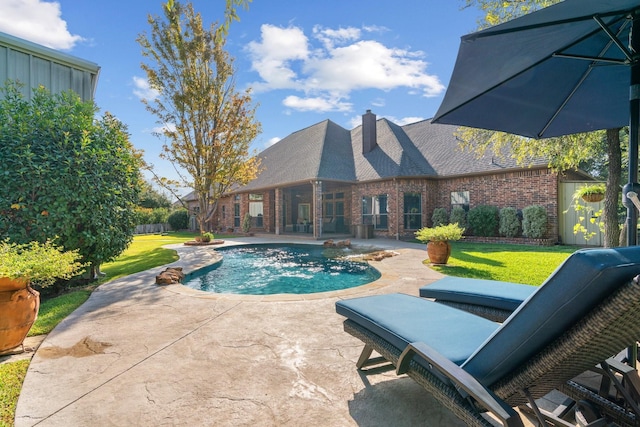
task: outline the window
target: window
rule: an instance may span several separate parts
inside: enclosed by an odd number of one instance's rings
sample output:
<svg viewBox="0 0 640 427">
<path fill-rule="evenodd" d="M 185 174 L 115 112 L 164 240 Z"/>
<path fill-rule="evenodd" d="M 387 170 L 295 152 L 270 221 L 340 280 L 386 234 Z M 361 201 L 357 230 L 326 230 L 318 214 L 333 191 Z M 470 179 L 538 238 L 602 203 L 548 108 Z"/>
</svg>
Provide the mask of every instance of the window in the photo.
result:
<svg viewBox="0 0 640 427">
<path fill-rule="evenodd" d="M 365 196 L 362 200 L 362 224 L 371 224 L 375 227 L 373 229 L 384 230 L 388 229 L 388 224 L 387 195 L 380 195 L 376 196 Z"/>
<path fill-rule="evenodd" d="M 417 193 L 404 193 L 404 230 L 416 230 L 420 228 L 422 224 L 421 199 L 421 194 Z"/>
<path fill-rule="evenodd" d="M 252 219 L 253 223 L 255 227 L 263 227 L 263 214 L 264 216 L 263 207 L 263 201 L 249 201 L 249 213 Z M 260 195 L 260 200 L 262 199 L 262 195 Z M 252 200 L 251 195 L 250 196 L 250 200 Z"/>
<path fill-rule="evenodd" d="M 455 207 L 462 207 L 465 211 L 469 211 L 469 203 L 470 199 L 469 195 L 469 191 L 462 191 L 458 192 L 451 192 L 451 204 L 452 208 Z"/>
<path fill-rule="evenodd" d="M 240 219 L 240 204 L 238 203 L 234 203 L 234 227 L 240 227 L 241 220 Z"/>
</svg>

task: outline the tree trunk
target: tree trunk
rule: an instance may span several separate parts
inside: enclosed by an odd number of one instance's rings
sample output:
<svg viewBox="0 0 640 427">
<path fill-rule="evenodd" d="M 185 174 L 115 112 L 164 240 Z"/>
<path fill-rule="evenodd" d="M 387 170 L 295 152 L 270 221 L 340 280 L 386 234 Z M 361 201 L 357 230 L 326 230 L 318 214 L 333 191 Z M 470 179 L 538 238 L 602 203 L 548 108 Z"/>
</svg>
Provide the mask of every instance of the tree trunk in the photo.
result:
<svg viewBox="0 0 640 427">
<path fill-rule="evenodd" d="M 606 183 L 606 187 L 603 212 L 605 229 L 604 236 L 604 247 L 615 247 L 619 245 L 620 237 L 620 230 L 617 211 L 620 191 L 621 156 L 620 139 L 620 128 L 610 129 L 606 130 L 607 140 L 608 174 Z"/>
</svg>

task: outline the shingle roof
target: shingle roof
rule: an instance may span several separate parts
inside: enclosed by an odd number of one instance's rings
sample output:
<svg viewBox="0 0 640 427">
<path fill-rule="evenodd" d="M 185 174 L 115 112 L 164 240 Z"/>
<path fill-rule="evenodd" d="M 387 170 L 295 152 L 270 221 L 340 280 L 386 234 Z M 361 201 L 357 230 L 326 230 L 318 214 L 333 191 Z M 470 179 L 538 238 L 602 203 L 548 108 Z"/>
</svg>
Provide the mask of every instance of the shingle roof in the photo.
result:
<svg viewBox="0 0 640 427">
<path fill-rule="evenodd" d="M 426 120 L 403 126 L 393 123 L 386 119 L 376 121 L 377 147 L 367 153 L 362 154 L 362 125 L 348 131 L 329 119 L 293 133 L 260 153 L 262 171 L 257 178 L 242 188 L 243 191 L 306 182 L 315 179 L 352 182 L 362 182 L 397 177 L 446 177 L 519 168 L 515 161 L 508 157 L 498 159 L 489 155 L 478 159 L 475 153 L 461 150 L 454 134 L 458 126 L 434 124 Z M 538 160 L 535 165 L 546 165 L 544 161 Z"/>
</svg>

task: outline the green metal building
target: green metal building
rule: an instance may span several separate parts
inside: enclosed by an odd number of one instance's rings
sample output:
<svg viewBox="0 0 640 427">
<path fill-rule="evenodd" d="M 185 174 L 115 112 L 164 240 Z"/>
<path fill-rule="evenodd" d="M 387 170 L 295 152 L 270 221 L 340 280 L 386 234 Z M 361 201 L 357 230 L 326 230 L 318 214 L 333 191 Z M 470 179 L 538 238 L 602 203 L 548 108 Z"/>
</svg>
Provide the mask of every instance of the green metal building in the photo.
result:
<svg viewBox="0 0 640 427">
<path fill-rule="evenodd" d="M 25 96 L 30 97 L 34 89 L 42 85 L 54 93 L 60 93 L 71 89 L 80 95 L 84 101 L 94 99 L 100 68 L 97 64 L 41 45 L 0 32 L 0 87 L 8 80 L 17 80 L 24 85 L 22 89 Z"/>
</svg>

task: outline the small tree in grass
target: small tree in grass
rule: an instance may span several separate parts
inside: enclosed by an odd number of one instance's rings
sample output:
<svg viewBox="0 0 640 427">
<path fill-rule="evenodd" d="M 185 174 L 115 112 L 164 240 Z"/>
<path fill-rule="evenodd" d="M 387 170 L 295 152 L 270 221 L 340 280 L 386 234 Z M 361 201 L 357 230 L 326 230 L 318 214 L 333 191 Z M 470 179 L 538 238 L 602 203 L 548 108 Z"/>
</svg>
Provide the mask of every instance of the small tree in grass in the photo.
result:
<svg viewBox="0 0 640 427">
<path fill-rule="evenodd" d="M 219 198 L 234 185 L 243 185 L 256 177 L 259 165 L 258 157 L 249 153 L 250 144 L 260 132 L 260 124 L 255 118 L 255 111 L 249 90 L 239 93 L 235 86 L 233 60 L 225 49 L 225 33 L 229 23 L 237 18 L 235 11 L 236 6 L 246 7 L 247 1 L 228 0 L 226 4 L 226 22 L 221 26 L 212 25 L 208 30 L 203 24 L 201 15 L 195 12 L 192 4 L 183 5 L 174 0 L 162 5 L 164 17 L 148 16 L 151 35 L 141 34 L 137 40 L 142 48 L 142 54 L 148 61 L 142 64 L 150 85 L 159 94 L 156 98 L 143 100 L 149 111 L 156 116 L 163 129 L 162 134 L 168 142 L 163 147 L 163 156 L 174 164 L 181 175 L 178 183 L 159 178 L 160 182 L 177 194 L 171 183 L 193 188 L 198 204 L 196 217 L 201 233 L 205 231 L 207 222 L 215 215 Z"/>
</svg>

